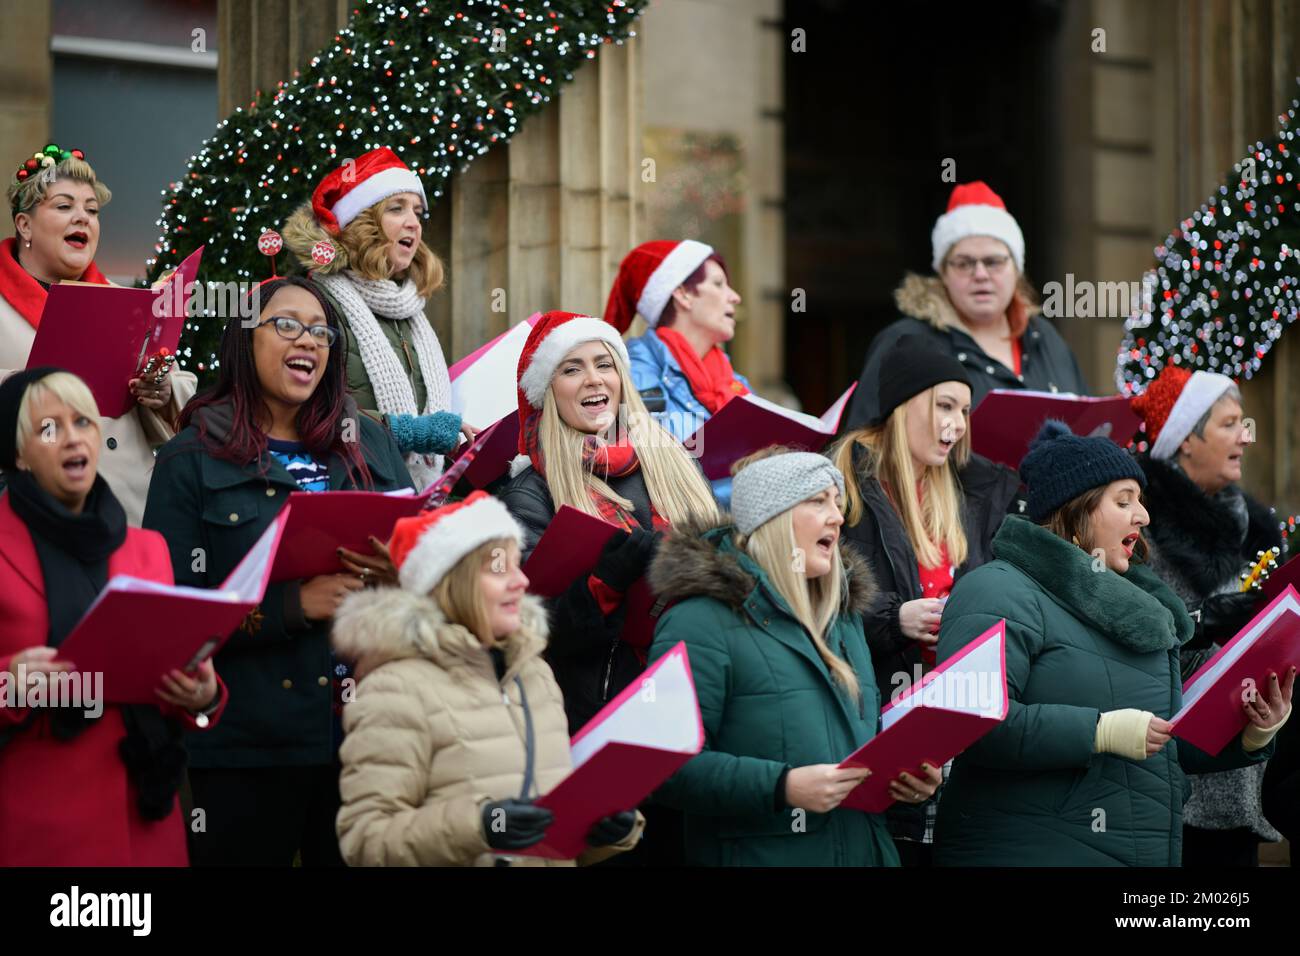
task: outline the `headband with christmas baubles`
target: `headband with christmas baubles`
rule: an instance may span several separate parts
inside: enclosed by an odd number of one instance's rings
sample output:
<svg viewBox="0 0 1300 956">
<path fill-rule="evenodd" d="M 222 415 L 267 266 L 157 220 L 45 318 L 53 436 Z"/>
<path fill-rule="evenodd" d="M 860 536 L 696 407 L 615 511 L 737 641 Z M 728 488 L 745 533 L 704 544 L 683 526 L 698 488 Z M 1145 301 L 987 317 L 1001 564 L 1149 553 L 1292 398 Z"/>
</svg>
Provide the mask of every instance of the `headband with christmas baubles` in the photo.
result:
<svg viewBox="0 0 1300 956">
<path fill-rule="evenodd" d="M 81 149 L 64 149 L 56 144 L 51 143 L 25 161 L 18 169 L 16 173 L 16 178 L 19 182 L 24 181 L 45 167 L 53 166 L 72 157 L 83 161 L 85 157 Z"/>
</svg>

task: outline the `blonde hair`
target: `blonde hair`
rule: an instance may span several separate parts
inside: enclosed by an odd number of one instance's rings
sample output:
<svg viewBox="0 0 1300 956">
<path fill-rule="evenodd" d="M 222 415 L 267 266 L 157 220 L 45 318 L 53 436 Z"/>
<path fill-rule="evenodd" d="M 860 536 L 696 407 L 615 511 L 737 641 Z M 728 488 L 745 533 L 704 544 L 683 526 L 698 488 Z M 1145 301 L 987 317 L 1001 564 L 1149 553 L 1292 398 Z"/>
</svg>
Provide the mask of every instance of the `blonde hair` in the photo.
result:
<svg viewBox="0 0 1300 956">
<path fill-rule="evenodd" d="M 718 519 L 718 509 L 709 486 L 680 442 L 651 417 L 633 384 L 623 359 L 612 349 L 607 349 L 619 377 L 622 406 L 626 413 L 630 441 L 636 450 L 650 501 L 656 510 L 674 526 L 690 521 L 712 521 Z M 585 435 L 564 422 L 554 398 L 553 390 L 549 385 L 544 394 L 539 424 L 539 439 L 545 460 L 545 477 L 556 509 L 566 504 L 594 516 L 600 516 L 588 490 L 593 491 L 631 512 L 634 504 L 615 493 L 607 482 L 597 477 L 582 465 L 582 454 Z"/>
<path fill-rule="evenodd" d="M 98 431 L 101 425 L 99 409 L 91 391 L 82 379 L 70 372 L 58 371 L 30 384 L 24 392 L 19 405 L 16 433 L 16 447 L 20 454 L 26 443 L 36 432 L 31 419 L 33 404 L 48 395 L 52 395 L 81 415 L 89 419 Z"/>
<path fill-rule="evenodd" d="M 862 519 L 865 509 L 853 460 L 854 448 L 861 445 L 869 454 L 866 475 L 882 482 L 901 520 L 909 541 L 920 564 L 929 568 L 940 564 L 940 542 L 946 549 L 949 564 L 960 567 L 968 553 L 968 544 L 962 521 L 962 498 L 956 472 L 968 462 L 971 453 L 969 426 L 951 451 L 944 465 L 927 467 L 919 476 L 920 492 L 907 437 L 907 402 L 896 407 L 884 423 L 849 432 L 831 450 L 832 460 L 845 476 L 846 488 L 845 521 L 850 528 L 856 526 Z M 930 427 L 935 428 L 937 394 L 934 387 L 928 390 L 930 400 Z"/>
<path fill-rule="evenodd" d="M 498 641 L 491 628 L 490 617 L 479 581 L 483 563 L 498 549 L 505 548 L 516 542 L 503 538 L 486 542 L 460 559 L 444 576 L 433 589 L 433 597 L 450 623 L 462 626 L 481 641 L 490 644 Z"/>
<path fill-rule="evenodd" d="M 329 235 L 316 219 L 310 203 L 302 205 L 290 215 L 282 230 L 284 243 L 304 268 L 322 275 L 336 274 L 349 269 L 366 279 L 379 280 L 399 278 L 393 271 L 387 252 L 390 241 L 383 231 L 382 222 L 383 207 L 393 197 L 387 197 L 360 213 L 336 236 Z M 414 282 L 419 296 L 426 299 L 444 283 L 444 264 L 421 238 L 409 267 L 400 278 L 409 278 Z M 311 250 L 318 241 L 330 241 L 337 255 L 325 266 L 312 261 Z"/>
<path fill-rule="evenodd" d="M 111 200 L 112 194 L 108 187 L 97 179 L 94 169 L 83 159 L 69 158 L 45 167 L 23 180 L 14 179 L 7 188 L 7 197 L 13 218 L 22 213 L 29 214 L 48 194 L 51 188 L 60 180 L 68 180 L 89 185 L 93 188 L 96 200 L 101 207 L 107 205 Z"/>
<path fill-rule="evenodd" d="M 747 553 L 763 568 L 771 584 L 789 607 L 797 620 L 807 629 L 815 648 L 834 678 L 855 702 L 861 697 L 857 674 L 849 664 L 831 651 L 825 640 L 825 634 L 839 613 L 844 590 L 842 581 L 844 572 L 838 548 L 833 550 L 831 568 L 827 574 L 811 580 L 796 570 L 793 558 L 797 548 L 792 508 L 769 520 L 748 536 L 737 535 L 736 545 Z"/>
</svg>

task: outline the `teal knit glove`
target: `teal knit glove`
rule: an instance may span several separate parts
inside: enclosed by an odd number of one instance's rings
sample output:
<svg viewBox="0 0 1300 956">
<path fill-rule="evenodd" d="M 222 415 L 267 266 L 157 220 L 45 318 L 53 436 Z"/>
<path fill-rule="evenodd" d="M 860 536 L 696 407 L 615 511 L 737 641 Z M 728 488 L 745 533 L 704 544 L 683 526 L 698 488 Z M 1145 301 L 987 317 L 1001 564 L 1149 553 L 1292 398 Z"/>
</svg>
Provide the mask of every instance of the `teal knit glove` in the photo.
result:
<svg viewBox="0 0 1300 956">
<path fill-rule="evenodd" d="M 416 453 L 421 454 L 447 454 L 454 450 L 459 443 L 462 420 L 460 415 L 450 412 L 437 412 L 430 415 L 415 416 L 406 414 L 388 415 L 385 420 L 402 454 Z"/>
</svg>

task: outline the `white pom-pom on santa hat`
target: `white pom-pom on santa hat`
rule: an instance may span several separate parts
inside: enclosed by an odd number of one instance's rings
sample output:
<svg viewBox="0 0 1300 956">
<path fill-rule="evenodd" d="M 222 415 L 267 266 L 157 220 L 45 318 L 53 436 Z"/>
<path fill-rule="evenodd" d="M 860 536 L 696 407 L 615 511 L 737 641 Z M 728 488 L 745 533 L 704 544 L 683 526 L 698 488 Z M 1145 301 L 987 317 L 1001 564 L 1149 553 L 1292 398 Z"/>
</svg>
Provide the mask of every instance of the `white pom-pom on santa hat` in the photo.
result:
<svg viewBox="0 0 1300 956">
<path fill-rule="evenodd" d="M 622 261 L 607 301 L 604 319 L 621 332 L 626 332 L 638 312 L 652 328 L 656 326 L 674 290 L 680 285 L 713 254 L 713 247 L 695 240 L 677 241 L 656 240 L 641 244 L 628 253 Z"/>
<path fill-rule="evenodd" d="M 957 185 L 952 192 L 946 212 L 937 219 L 932 232 L 932 267 L 936 273 L 941 272 L 944 260 L 952 246 L 964 238 L 975 236 L 986 236 L 1002 241 L 1007 247 L 1020 274 L 1024 271 L 1024 238 L 1018 223 L 1007 211 L 1003 200 L 981 180 L 970 183 Z"/>
</svg>

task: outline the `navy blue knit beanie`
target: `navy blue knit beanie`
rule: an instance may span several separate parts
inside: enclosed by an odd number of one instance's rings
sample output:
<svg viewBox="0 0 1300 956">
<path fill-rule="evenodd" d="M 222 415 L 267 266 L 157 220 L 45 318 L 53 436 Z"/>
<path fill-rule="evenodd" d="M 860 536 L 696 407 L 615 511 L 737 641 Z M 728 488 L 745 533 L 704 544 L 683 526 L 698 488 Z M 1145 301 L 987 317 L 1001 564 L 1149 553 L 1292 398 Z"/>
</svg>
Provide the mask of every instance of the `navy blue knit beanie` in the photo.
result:
<svg viewBox="0 0 1300 956">
<path fill-rule="evenodd" d="M 1130 478 L 1136 480 L 1141 488 L 1145 488 L 1146 481 L 1144 473 L 1132 455 L 1108 438 L 1076 436 L 1065 423 L 1058 420 L 1049 420 L 1044 423 L 1019 468 L 1019 473 L 1028 490 L 1027 515 L 1033 522 L 1040 523 L 1058 508 L 1091 489 L 1104 486 L 1114 481 Z"/>
</svg>

